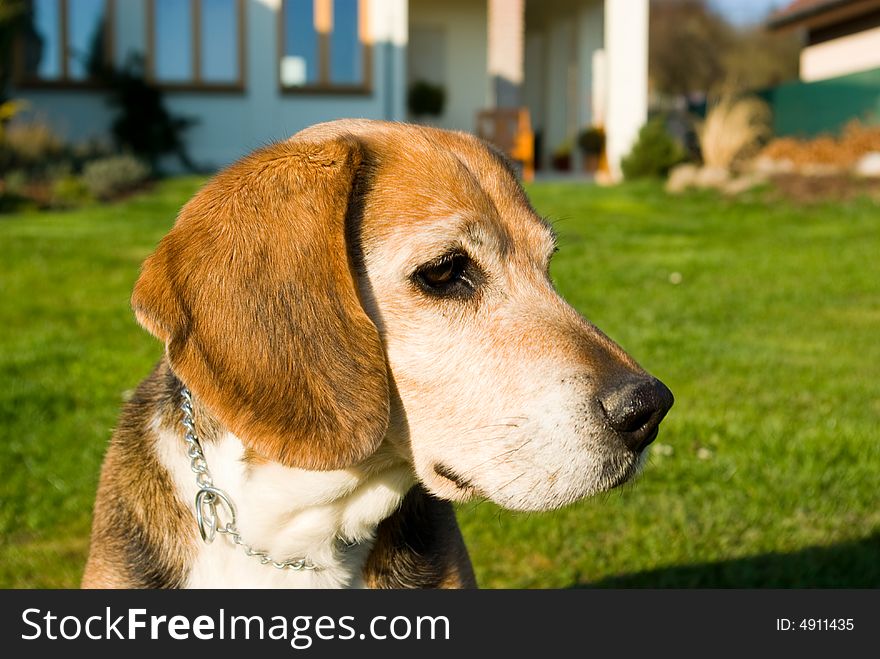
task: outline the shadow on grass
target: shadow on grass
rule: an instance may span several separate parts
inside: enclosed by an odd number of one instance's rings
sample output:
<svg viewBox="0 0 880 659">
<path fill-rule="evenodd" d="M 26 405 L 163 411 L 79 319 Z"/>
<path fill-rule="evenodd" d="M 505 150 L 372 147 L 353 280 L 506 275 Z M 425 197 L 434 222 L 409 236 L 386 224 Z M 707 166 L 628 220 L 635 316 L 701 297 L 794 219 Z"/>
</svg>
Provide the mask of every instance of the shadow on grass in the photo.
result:
<svg viewBox="0 0 880 659">
<path fill-rule="evenodd" d="M 571 588 L 837 588 L 880 588 L 880 532 L 876 532 L 864 539 L 827 546 L 810 547 L 794 553 L 771 553 L 733 560 L 682 566 L 678 566 L 607 578 L 591 583 L 575 583 Z"/>
</svg>

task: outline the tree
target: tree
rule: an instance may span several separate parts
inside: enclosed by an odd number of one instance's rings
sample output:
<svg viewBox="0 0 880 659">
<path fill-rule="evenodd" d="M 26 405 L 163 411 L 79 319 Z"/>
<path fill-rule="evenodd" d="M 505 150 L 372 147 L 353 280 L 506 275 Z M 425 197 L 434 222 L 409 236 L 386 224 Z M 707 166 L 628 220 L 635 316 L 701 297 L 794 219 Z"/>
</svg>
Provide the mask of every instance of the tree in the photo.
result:
<svg viewBox="0 0 880 659">
<path fill-rule="evenodd" d="M 797 33 L 771 33 L 759 25 L 736 27 L 728 23 L 723 16 L 713 11 L 705 0 L 652 0 L 649 42 L 649 71 L 654 91 L 663 96 L 681 96 L 696 93 L 708 94 L 725 89 L 760 89 L 797 77 L 801 43 Z"/>
<path fill-rule="evenodd" d="M 740 30 L 733 48 L 729 49 L 724 58 L 725 74 L 728 81 L 741 89 L 760 89 L 776 85 L 786 81 L 799 78 L 799 58 L 802 45 L 800 35 L 794 31 L 778 33 L 768 31 L 759 25 Z"/>
<path fill-rule="evenodd" d="M 26 13 L 26 6 L 24 0 L 0 0 L 0 102 L 5 99 L 6 90 L 12 68 L 12 44 L 18 29 Z"/>
<path fill-rule="evenodd" d="M 197 168 L 188 155 L 183 137 L 186 130 L 198 122 L 193 118 L 173 115 L 167 108 L 161 90 L 145 78 L 143 59 L 134 56 L 119 71 L 111 67 L 102 69 L 102 76 L 109 92 L 109 103 L 118 110 L 111 127 L 117 145 L 121 150 L 131 152 L 149 163 L 153 172 L 157 171 L 160 158 L 167 154 L 175 154 L 186 168 L 193 171 Z"/>
<path fill-rule="evenodd" d="M 649 39 L 649 72 L 655 90 L 662 94 L 677 96 L 690 94 L 694 92 L 706 92 L 715 84 L 725 77 L 725 54 L 734 40 L 734 31 L 723 18 L 711 11 L 703 0 L 656 0 L 652 3 Z"/>
</svg>

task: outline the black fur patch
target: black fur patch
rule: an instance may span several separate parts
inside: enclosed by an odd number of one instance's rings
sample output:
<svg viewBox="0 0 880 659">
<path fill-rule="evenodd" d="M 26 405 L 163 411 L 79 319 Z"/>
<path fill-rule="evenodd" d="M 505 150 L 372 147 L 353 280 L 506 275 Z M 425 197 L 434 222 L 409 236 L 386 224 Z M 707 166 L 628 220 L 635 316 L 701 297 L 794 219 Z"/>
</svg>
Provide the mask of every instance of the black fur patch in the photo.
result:
<svg viewBox="0 0 880 659">
<path fill-rule="evenodd" d="M 163 555 L 157 544 L 152 541 L 145 528 L 124 502 L 120 502 L 112 515 L 111 524 L 117 529 L 118 555 L 125 563 L 124 568 L 130 580 L 131 587 L 143 589 L 167 589 L 182 588 L 185 578 L 182 568 L 173 566 Z"/>
<path fill-rule="evenodd" d="M 380 523 L 374 548 L 365 567 L 368 586 L 375 588 L 400 589 L 421 589 L 440 588 L 449 585 L 450 579 L 458 580 L 463 587 L 476 587 L 475 579 L 468 566 L 466 573 L 461 574 L 460 566 L 464 563 L 469 565 L 452 506 L 449 502 L 439 500 L 427 493 L 421 485 L 416 485 L 408 492 L 398 511 Z"/>
</svg>

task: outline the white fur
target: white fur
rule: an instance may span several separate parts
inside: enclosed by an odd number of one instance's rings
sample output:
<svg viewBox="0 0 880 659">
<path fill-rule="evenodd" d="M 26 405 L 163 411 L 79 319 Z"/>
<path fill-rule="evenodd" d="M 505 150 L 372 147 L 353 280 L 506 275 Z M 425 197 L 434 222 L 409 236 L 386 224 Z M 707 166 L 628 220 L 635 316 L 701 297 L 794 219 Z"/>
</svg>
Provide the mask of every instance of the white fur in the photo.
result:
<svg viewBox="0 0 880 659">
<path fill-rule="evenodd" d="M 244 448 L 240 439 L 226 432 L 217 442 L 206 444 L 203 448 L 215 485 L 229 494 L 238 509 L 237 523 L 244 541 L 256 548 L 267 551 L 276 560 L 307 558 L 321 569 L 299 571 L 279 570 L 247 555 L 226 536 L 218 535 L 209 546 L 198 537 L 194 516 L 193 527 L 197 544 L 196 557 L 185 585 L 189 588 L 362 588 L 362 568 L 372 547 L 376 526 L 397 508 L 405 494 L 415 482 L 411 467 L 400 463 L 374 472 L 360 468 L 321 472 L 289 468 L 273 463 L 249 466 L 244 461 Z M 161 462 L 170 474 L 181 502 L 193 513 L 197 488 L 180 431 L 157 428 L 157 451 Z"/>
</svg>

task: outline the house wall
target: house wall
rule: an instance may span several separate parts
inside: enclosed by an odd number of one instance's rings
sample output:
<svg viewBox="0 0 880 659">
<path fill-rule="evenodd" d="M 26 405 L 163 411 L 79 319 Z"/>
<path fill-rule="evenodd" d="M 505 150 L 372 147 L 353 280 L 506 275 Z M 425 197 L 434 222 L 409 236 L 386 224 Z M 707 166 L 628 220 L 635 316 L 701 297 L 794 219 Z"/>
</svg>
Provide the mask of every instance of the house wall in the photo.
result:
<svg viewBox="0 0 880 659">
<path fill-rule="evenodd" d="M 545 75 L 544 117 L 543 136 L 544 151 L 543 158 L 545 163 L 549 163 L 555 150 L 573 139 L 574 109 L 570 106 L 573 100 L 571 90 L 572 77 L 576 61 L 576 26 L 569 16 L 564 15 L 552 17 L 544 31 L 546 48 L 545 59 L 546 64 Z"/>
<path fill-rule="evenodd" d="M 442 69 L 446 94 L 446 103 L 442 116 L 428 120 L 431 124 L 444 128 L 474 131 L 477 111 L 488 106 L 490 102 L 490 77 L 488 72 L 487 0 L 409 0 L 409 23 L 415 35 L 421 29 L 434 35 L 441 34 L 444 41 Z M 411 59 L 409 63 L 414 69 L 407 74 L 410 82 L 420 77 L 419 60 Z M 431 76 L 436 75 L 436 69 L 430 68 Z M 419 47 L 412 43 L 417 53 Z"/>
<path fill-rule="evenodd" d="M 532 126 L 535 131 L 543 131 L 545 123 L 546 88 L 546 38 L 542 31 L 529 31 L 527 26 L 524 45 L 524 68 L 523 101 L 529 109 Z"/>
<path fill-rule="evenodd" d="M 199 123 L 187 132 L 186 140 L 190 155 L 196 163 L 206 166 L 223 166 L 266 142 L 285 138 L 311 124 L 343 117 L 359 117 L 396 120 L 404 120 L 405 52 L 407 33 L 407 0 L 371 0 L 369 23 L 373 43 L 372 92 L 365 95 L 280 93 L 278 79 L 278 28 L 281 0 L 247 0 L 245 4 L 245 91 L 240 93 L 166 91 L 165 100 L 171 113 L 194 117 Z M 16 97 L 28 99 L 35 114 L 44 118 L 68 139 L 75 142 L 94 137 L 107 136 L 113 111 L 107 107 L 105 93 L 94 90 L 64 90 L 20 89 L 13 92 Z M 145 52 L 146 0 L 117 0 L 114 25 L 115 61 L 121 65 L 130 54 Z"/>
<path fill-rule="evenodd" d="M 577 56 L 578 68 L 578 82 L 577 121 L 578 129 L 586 127 L 605 119 L 594 116 L 594 109 L 597 101 L 594 97 L 595 83 L 601 74 L 593 69 L 596 63 L 596 52 L 604 48 L 604 2 L 593 2 L 580 8 L 577 18 L 578 42 L 578 52 Z M 601 59 L 599 64 L 605 64 Z"/>
<path fill-rule="evenodd" d="M 541 11 L 532 15 L 541 17 L 541 22 L 526 23 L 524 100 L 529 109 L 534 129 L 542 134 L 542 148 L 539 157 L 543 167 L 549 167 L 554 150 L 567 143 L 571 145 L 574 164 L 577 168 L 580 159 L 576 144 L 576 136 L 581 129 L 593 123 L 593 62 L 595 53 L 604 46 L 604 9 L 602 0 L 588 0 L 548 3 L 544 0 L 534 0 Z"/>
<path fill-rule="evenodd" d="M 800 53 L 800 77 L 805 82 L 817 81 L 876 68 L 880 68 L 880 26 L 806 47 Z"/>
</svg>

